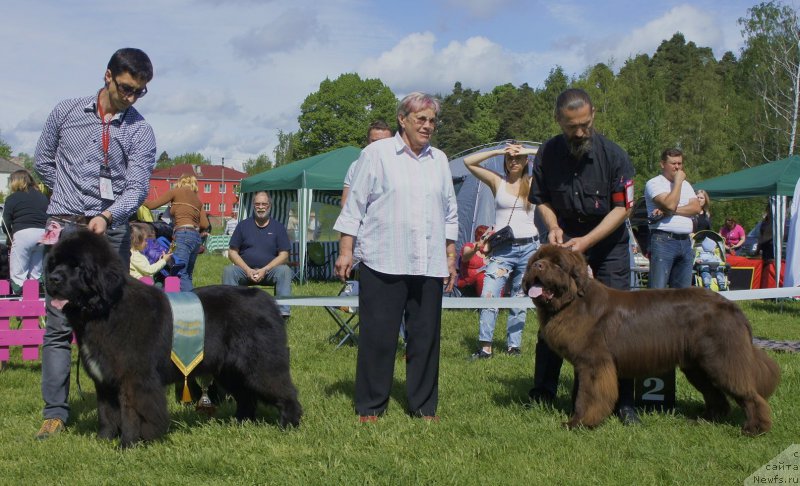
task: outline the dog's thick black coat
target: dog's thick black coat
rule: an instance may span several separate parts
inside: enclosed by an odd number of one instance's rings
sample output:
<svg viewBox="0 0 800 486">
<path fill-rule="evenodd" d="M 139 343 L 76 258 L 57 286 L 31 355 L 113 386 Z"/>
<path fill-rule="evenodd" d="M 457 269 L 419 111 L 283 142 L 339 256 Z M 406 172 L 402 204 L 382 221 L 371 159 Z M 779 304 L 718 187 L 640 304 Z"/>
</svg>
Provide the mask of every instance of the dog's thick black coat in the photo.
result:
<svg viewBox="0 0 800 486">
<path fill-rule="evenodd" d="M 163 291 L 133 279 L 105 238 L 87 231 L 81 231 L 65 237 L 54 247 L 48 257 L 46 287 L 54 305 L 61 306 L 75 332 L 82 361 L 96 386 L 100 437 L 110 439 L 120 436 L 121 446 L 126 447 L 138 441 L 155 439 L 166 433 L 169 423 L 165 385 L 183 381 L 183 375 L 171 361 L 172 327 L 173 321 L 170 305 Z M 260 289 L 219 285 L 195 289 L 205 312 L 205 337 L 204 358 L 191 375 L 211 375 L 237 402 L 236 419 L 254 419 L 258 400 L 274 405 L 279 409 L 281 426 L 297 426 L 303 413 L 290 374 L 286 332 L 282 318 L 273 299 Z"/>
</svg>

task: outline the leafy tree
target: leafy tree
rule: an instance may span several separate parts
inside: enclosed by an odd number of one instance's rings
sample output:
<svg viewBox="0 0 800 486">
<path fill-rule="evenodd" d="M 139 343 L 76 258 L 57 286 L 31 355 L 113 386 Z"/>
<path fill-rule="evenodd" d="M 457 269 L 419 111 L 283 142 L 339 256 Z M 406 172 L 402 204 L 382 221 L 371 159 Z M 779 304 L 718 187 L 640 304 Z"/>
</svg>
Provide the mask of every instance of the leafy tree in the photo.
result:
<svg viewBox="0 0 800 486">
<path fill-rule="evenodd" d="M 297 134 L 290 132 L 287 133 L 279 130 L 277 135 L 278 139 L 278 143 L 273 151 L 274 159 L 275 157 L 274 167 L 276 167 L 290 163 L 296 160 L 295 153 L 299 142 L 299 138 Z"/>
<path fill-rule="evenodd" d="M 739 20 L 745 40 L 745 47 L 742 57 L 745 68 L 750 74 L 750 82 L 759 106 L 756 122 L 762 129 L 759 133 L 758 147 L 764 160 L 772 160 L 793 154 L 797 145 L 798 111 L 800 104 L 800 23 L 795 9 L 778 1 L 768 1 L 748 9 L 748 16 Z"/>
<path fill-rule="evenodd" d="M 203 156 L 202 154 L 197 152 L 193 153 L 188 153 L 179 155 L 171 159 L 169 163 L 168 167 L 185 164 L 196 165 L 211 165 L 211 161 Z"/>
<path fill-rule="evenodd" d="M 273 165 L 269 158 L 266 154 L 260 154 L 255 158 L 251 158 L 246 161 L 243 165 L 244 170 L 247 174 L 251 176 L 259 173 L 267 171 L 273 168 Z"/>
<path fill-rule="evenodd" d="M 294 155 L 299 159 L 348 145 L 362 146 L 365 140 L 367 128 L 372 121 L 380 118 L 390 123 L 394 118 L 397 100 L 391 90 L 378 79 L 361 79 L 357 73 L 346 73 L 333 81 L 326 79 L 321 83 L 318 91 L 309 95 L 301 105 L 301 113 L 298 119 L 300 127 L 298 134 L 298 144 L 294 148 Z"/>
<path fill-rule="evenodd" d="M 460 82 L 456 82 L 452 93 L 442 99 L 440 110 L 437 117 L 438 121 L 432 144 L 448 154 L 455 154 L 483 143 L 471 124 L 477 117 L 479 92 L 469 89 L 463 90 Z"/>
<path fill-rule="evenodd" d="M 11 158 L 11 146 L 7 143 L 0 136 L 0 157 L 7 159 Z"/>
<path fill-rule="evenodd" d="M 157 160 L 156 165 L 156 169 L 161 169 L 171 167 L 172 165 L 171 159 L 166 151 L 163 151 Z"/>
</svg>

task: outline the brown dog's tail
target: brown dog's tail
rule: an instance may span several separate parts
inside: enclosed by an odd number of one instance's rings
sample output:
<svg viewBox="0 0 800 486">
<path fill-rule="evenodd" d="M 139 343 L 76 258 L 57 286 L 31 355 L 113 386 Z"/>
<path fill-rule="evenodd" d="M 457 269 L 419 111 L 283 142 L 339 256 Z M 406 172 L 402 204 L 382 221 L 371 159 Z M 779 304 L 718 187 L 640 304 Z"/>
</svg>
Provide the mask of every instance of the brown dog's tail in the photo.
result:
<svg viewBox="0 0 800 486">
<path fill-rule="evenodd" d="M 765 399 L 769 397 L 776 389 L 780 381 L 780 369 L 777 363 L 763 350 L 753 345 L 753 351 L 755 360 L 753 372 L 758 393 Z"/>
</svg>

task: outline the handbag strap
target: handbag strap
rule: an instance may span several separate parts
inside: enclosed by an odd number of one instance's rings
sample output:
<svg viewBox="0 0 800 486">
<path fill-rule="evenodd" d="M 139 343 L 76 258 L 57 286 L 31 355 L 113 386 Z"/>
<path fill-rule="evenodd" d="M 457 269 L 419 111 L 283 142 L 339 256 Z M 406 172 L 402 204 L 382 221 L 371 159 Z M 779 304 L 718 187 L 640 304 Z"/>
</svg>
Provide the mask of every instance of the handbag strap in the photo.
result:
<svg viewBox="0 0 800 486">
<path fill-rule="evenodd" d="M 516 204 L 519 199 L 519 194 L 517 194 L 517 196 L 512 206 L 512 210 L 509 216 L 506 227 L 507 226 L 509 226 L 512 218 L 513 217 L 513 213 L 516 207 Z"/>
</svg>

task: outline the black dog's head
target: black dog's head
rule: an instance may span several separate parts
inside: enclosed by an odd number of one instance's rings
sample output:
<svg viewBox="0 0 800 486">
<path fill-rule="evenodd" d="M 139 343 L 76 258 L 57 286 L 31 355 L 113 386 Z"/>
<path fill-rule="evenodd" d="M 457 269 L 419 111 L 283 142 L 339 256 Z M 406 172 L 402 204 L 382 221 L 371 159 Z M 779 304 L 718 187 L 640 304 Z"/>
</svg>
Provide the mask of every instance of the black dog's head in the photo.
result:
<svg viewBox="0 0 800 486">
<path fill-rule="evenodd" d="M 586 262 L 581 254 L 553 245 L 543 245 L 529 260 L 523 280 L 523 289 L 533 300 L 537 307 L 542 307 L 553 312 L 557 312 L 567 306 L 576 298 L 584 295 L 585 288 L 590 280 Z"/>
<path fill-rule="evenodd" d="M 81 230 L 63 237 L 52 249 L 47 257 L 45 286 L 48 294 L 51 298 L 51 305 L 66 312 L 79 312 L 83 315 L 95 317 L 107 314 L 112 304 L 121 298 L 126 276 L 128 272 L 118 254 L 113 250 L 105 237 L 86 230 Z"/>
</svg>

